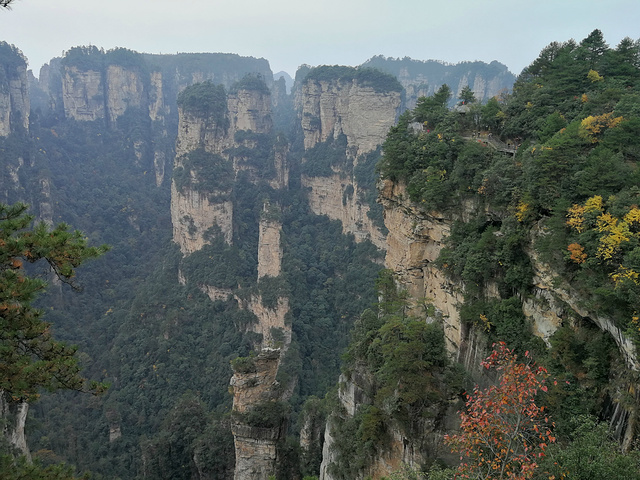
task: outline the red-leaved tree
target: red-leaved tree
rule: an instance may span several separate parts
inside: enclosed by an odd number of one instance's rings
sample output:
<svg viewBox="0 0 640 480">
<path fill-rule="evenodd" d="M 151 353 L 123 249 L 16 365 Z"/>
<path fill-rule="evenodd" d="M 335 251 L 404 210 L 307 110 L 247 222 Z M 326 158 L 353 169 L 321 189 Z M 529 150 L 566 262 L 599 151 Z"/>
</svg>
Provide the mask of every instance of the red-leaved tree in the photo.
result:
<svg viewBox="0 0 640 480">
<path fill-rule="evenodd" d="M 502 342 L 494 345 L 494 352 L 481 363 L 486 369 L 495 368 L 499 375 L 499 383 L 482 390 L 476 387 L 471 395 L 467 395 L 466 410 L 461 413 L 461 434 L 444 437 L 446 442 L 454 452 L 460 453 L 461 463 L 455 478 L 474 479 L 526 480 L 532 477 L 539 459 L 544 456 L 546 447 L 555 440 L 551 430 L 553 424 L 545 414 L 544 407 L 536 404 L 536 396 L 539 391 L 547 392 L 545 384 L 548 374 L 545 368 L 534 364 L 528 352 L 525 353 L 525 363 L 518 363 L 516 355 Z"/>
</svg>

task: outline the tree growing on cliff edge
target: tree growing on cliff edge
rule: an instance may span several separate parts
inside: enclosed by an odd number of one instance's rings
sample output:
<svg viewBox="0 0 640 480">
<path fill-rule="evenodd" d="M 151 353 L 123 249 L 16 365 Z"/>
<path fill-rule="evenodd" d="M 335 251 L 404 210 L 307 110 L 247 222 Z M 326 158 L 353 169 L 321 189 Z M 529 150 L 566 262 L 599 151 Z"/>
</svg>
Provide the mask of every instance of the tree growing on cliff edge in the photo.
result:
<svg viewBox="0 0 640 480">
<path fill-rule="evenodd" d="M 42 320 L 42 311 L 32 306 L 33 299 L 48 286 L 44 279 L 33 274 L 33 268 L 28 274 L 24 264 L 45 263 L 59 280 L 74 287 L 75 268 L 88 259 L 97 257 L 107 250 L 106 246 L 88 247 L 86 238 L 78 231 L 70 231 L 64 223 L 51 228 L 42 222 L 32 227 L 33 217 L 26 214 L 27 206 L 22 204 L 8 206 L 0 203 L 0 397 L 0 401 L 8 404 L 28 402 L 37 398 L 41 389 L 54 390 L 62 388 L 99 393 L 105 386 L 94 382 L 89 385 L 81 375 L 75 347 L 66 345 L 52 338 L 49 324 Z M 29 464 L 24 458 L 14 459 L 0 451 L 0 470 L 4 472 L 3 478 L 30 479 L 50 478 L 61 479 L 71 478 L 71 471 L 63 466 L 41 467 Z"/>
<path fill-rule="evenodd" d="M 551 430 L 553 425 L 546 416 L 543 407 L 537 405 L 535 398 L 539 391 L 546 391 L 547 370 L 530 362 L 529 352 L 525 353 L 526 363 L 519 363 L 515 354 L 500 342 L 490 356 L 481 363 L 486 369 L 495 368 L 499 374 L 499 383 L 481 391 L 476 385 L 473 394 L 467 395 L 466 410 L 461 413 L 461 434 L 444 437 L 452 450 L 460 453 L 461 462 L 456 477 L 468 479 L 495 479 L 524 480 L 532 477 L 548 445 L 556 441 Z"/>
<path fill-rule="evenodd" d="M 0 391 L 8 401 L 29 401 L 37 398 L 39 389 L 55 390 L 60 388 L 98 392 L 101 387 L 96 384 L 87 386 L 85 380 L 79 374 L 80 368 L 75 354 L 76 348 L 65 345 L 52 337 L 49 324 L 42 320 L 42 311 L 32 306 L 34 299 L 48 285 L 42 278 L 27 274 L 25 263 L 45 262 L 61 281 L 74 286 L 75 268 L 88 259 L 97 257 L 107 250 L 107 246 L 89 247 L 86 238 L 78 231 L 69 231 L 68 226 L 62 223 L 50 229 L 44 222 L 30 228 L 33 217 L 26 214 L 27 206 L 22 204 L 10 206 L 0 204 Z"/>
</svg>

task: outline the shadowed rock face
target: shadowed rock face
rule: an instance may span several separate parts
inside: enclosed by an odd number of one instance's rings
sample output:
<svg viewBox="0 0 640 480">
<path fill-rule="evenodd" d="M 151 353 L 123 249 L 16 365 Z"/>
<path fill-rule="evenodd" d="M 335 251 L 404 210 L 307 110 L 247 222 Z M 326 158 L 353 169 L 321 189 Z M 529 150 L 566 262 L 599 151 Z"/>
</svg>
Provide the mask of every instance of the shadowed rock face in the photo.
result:
<svg viewBox="0 0 640 480">
<path fill-rule="evenodd" d="M 29 129 L 30 102 L 28 90 L 28 81 L 26 65 L 23 66 L 17 66 L 6 72 L 0 78 L 4 78 L 4 81 L 0 82 L 0 136 L 8 136 L 11 132 L 17 128 Z M 0 68 L 5 67 L 0 64 Z"/>
</svg>

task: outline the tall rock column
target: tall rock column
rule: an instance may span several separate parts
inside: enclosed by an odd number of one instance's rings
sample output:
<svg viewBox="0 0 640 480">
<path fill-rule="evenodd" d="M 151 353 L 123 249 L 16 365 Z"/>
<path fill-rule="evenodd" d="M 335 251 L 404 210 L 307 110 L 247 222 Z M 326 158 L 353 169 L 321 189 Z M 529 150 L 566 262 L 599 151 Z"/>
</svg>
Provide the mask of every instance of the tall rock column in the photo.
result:
<svg viewBox="0 0 640 480">
<path fill-rule="evenodd" d="M 207 83 L 195 85 L 184 90 L 179 98 L 179 125 L 171 200 L 171 215 L 173 226 L 173 238 L 185 256 L 201 249 L 208 241 L 206 237 L 211 228 L 217 228 L 227 243 L 231 245 L 232 237 L 233 205 L 229 197 L 233 179 L 233 172 L 227 160 L 219 156 L 234 138 L 230 135 L 226 93 L 223 87 Z M 209 99 L 211 103 L 202 106 Z"/>
<path fill-rule="evenodd" d="M 0 62 L 0 137 L 7 136 L 18 127 L 28 130 L 29 126 L 30 101 L 29 99 L 27 69 L 27 63 L 21 52 L 16 48 L 4 42 L 0 42 L 0 50 L 6 50 L 4 54 L 7 58 L 11 59 L 11 63 L 4 64 Z"/>
<path fill-rule="evenodd" d="M 280 349 L 264 349 L 254 358 L 240 359 L 234 363 L 234 374 L 230 383 L 234 395 L 233 408 L 234 422 L 232 426 L 236 456 L 234 480 L 265 480 L 276 472 L 277 447 L 278 442 L 284 435 L 284 421 L 281 408 L 282 404 L 278 399 L 279 388 L 276 377 L 280 359 Z"/>
<path fill-rule="evenodd" d="M 334 142 L 334 148 L 344 149 L 345 165 L 332 165 L 319 174 L 319 169 L 310 166 L 304 170 L 315 173 L 303 175 L 302 184 L 309 189 L 309 204 L 314 213 L 341 221 L 344 233 L 352 233 L 357 241 L 370 240 L 380 249 L 385 249 L 385 235 L 374 223 L 369 215 L 371 207 L 364 199 L 363 189 L 375 190 L 375 185 L 358 185 L 353 169 L 367 154 L 376 150 L 384 141 L 389 130 L 394 124 L 398 116 L 402 101 L 401 97 L 402 87 L 394 77 L 380 72 L 363 72 L 347 67 L 319 67 L 310 72 L 304 81 L 297 99 L 297 106 L 304 135 L 304 145 L 306 152 L 318 147 L 323 143 Z M 346 139 L 346 147 L 335 141 L 341 137 Z M 311 155 L 306 155 L 304 162 L 310 162 Z M 318 161 L 316 154 L 313 161 Z"/>
</svg>

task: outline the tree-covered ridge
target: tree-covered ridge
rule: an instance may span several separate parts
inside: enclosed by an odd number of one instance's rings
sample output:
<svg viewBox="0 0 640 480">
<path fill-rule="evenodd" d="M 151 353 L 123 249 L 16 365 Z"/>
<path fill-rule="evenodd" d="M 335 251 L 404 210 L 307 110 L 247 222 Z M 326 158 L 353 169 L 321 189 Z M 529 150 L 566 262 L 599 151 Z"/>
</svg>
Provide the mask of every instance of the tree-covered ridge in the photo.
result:
<svg viewBox="0 0 640 480">
<path fill-rule="evenodd" d="M 67 67 L 74 67 L 84 71 L 88 70 L 103 71 L 108 65 L 118 65 L 127 68 L 146 68 L 146 63 L 144 57 L 139 53 L 129 49 L 119 47 L 105 51 L 104 49 L 91 45 L 74 47 L 66 51 L 62 59 L 62 64 Z"/>
<path fill-rule="evenodd" d="M 640 345 L 638 313 L 640 309 L 638 225 L 640 120 L 637 103 L 640 86 L 640 43 L 627 38 L 611 49 L 597 29 L 581 42 L 551 43 L 518 79 L 512 94 L 490 100 L 484 106 L 473 102 L 450 112 L 446 107 L 446 89 L 418 102 L 417 108 L 403 115 L 383 146 L 383 158 L 378 167 L 382 176 L 405 184 L 411 200 L 432 211 L 463 220 L 455 221 L 437 264 L 452 279 L 464 285 L 464 303 L 459 307 L 463 323 L 482 332 L 488 342 L 503 341 L 517 352 L 533 351 L 553 375 L 564 381 L 552 389 L 549 408 L 563 442 L 569 442 L 571 418 L 587 414 L 606 417 L 607 400 L 632 378 L 621 370 L 623 358 L 610 334 L 598 330 L 588 315 L 621 329 L 622 335 Z M 569 289 L 588 317 L 581 318 L 567 306 L 560 314 L 563 323 L 545 344 L 531 333 L 530 321 L 523 314 L 523 302 L 534 297 L 534 263 L 549 265 L 555 277 L 554 285 Z M 633 399 L 625 408 L 636 409 Z"/>
<path fill-rule="evenodd" d="M 174 55 L 164 54 L 149 54 L 142 54 L 149 64 L 162 70 L 168 72 L 178 72 L 184 75 L 191 74 L 195 72 L 201 72 L 217 74 L 223 79 L 222 72 L 233 72 L 238 78 L 242 78 L 244 75 L 258 72 L 262 74 L 271 73 L 268 61 L 262 58 L 245 57 L 237 54 L 223 53 L 179 53 Z"/>
<path fill-rule="evenodd" d="M 177 102 L 178 106 L 183 109 L 186 113 L 190 113 L 203 118 L 209 118 L 225 128 L 229 121 L 227 117 L 228 110 L 227 105 L 227 96 L 226 91 L 223 85 L 216 85 L 210 81 L 194 84 L 186 88 L 178 95 Z"/>
<path fill-rule="evenodd" d="M 266 84 L 262 75 L 258 74 L 247 74 L 241 79 L 233 84 L 230 89 L 230 93 L 236 93 L 240 90 L 247 90 L 259 92 L 263 94 L 270 94 L 270 91 Z"/>
<path fill-rule="evenodd" d="M 15 78 L 16 73 L 20 67 L 26 68 L 27 64 L 27 60 L 19 49 L 14 46 L 3 41 L 0 41 L 0 91 L 5 92 L 8 86 L 6 82 Z"/>
<path fill-rule="evenodd" d="M 461 71 L 473 70 L 487 76 L 493 76 L 503 74 L 509 74 L 507 67 L 499 62 L 494 61 L 489 64 L 480 61 L 470 62 L 462 62 L 455 64 L 450 64 L 442 61 L 434 60 L 430 60 L 422 61 L 413 59 L 409 57 L 399 58 L 385 57 L 382 55 L 376 55 L 362 64 L 363 67 L 375 68 L 385 72 L 388 72 L 396 76 L 400 76 L 404 72 L 412 77 L 416 77 L 421 76 L 438 78 L 444 81 L 447 76 L 452 76 Z"/>
<path fill-rule="evenodd" d="M 404 89 L 395 76 L 389 74 L 374 68 L 366 68 L 334 65 L 334 66 L 323 65 L 311 69 L 304 78 L 304 82 L 337 81 L 349 82 L 353 81 L 357 82 L 360 86 L 373 88 L 377 93 L 390 92 L 400 92 Z"/>
</svg>

